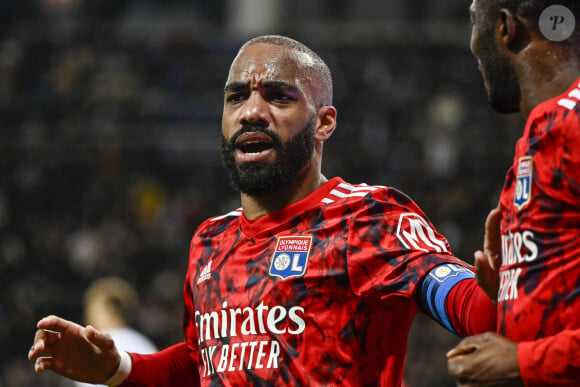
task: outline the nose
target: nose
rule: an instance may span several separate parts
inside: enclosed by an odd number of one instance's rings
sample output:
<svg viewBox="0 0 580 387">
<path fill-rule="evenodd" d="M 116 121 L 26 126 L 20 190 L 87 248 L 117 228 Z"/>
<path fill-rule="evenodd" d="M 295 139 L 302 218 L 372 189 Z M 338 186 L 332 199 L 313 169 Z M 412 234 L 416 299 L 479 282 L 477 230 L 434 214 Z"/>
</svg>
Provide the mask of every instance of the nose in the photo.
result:
<svg viewBox="0 0 580 387">
<path fill-rule="evenodd" d="M 240 117 L 240 124 L 247 124 L 256 125 L 262 127 L 268 127 L 270 123 L 269 106 L 267 102 L 258 90 L 253 90 L 248 98 L 245 102 Z"/>
</svg>

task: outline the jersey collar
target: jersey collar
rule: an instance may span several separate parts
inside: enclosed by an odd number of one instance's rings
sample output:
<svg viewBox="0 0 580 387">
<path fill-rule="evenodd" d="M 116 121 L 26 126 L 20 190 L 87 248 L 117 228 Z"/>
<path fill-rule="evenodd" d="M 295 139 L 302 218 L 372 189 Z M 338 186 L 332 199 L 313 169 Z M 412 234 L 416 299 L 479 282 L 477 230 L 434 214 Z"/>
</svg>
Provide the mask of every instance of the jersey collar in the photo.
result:
<svg viewBox="0 0 580 387">
<path fill-rule="evenodd" d="M 276 229 L 285 227 L 286 223 L 296 216 L 300 215 L 309 209 L 324 205 L 322 199 L 328 195 L 330 191 L 339 184 L 345 182 L 339 177 L 334 177 L 322 185 L 317 189 L 307 196 L 299 201 L 278 211 L 264 216 L 258 219 L 252 220 L 248 220 L 242 212 L 240 223 L 241 221 L 241 232 L 250 238 L 263 234 L 265 235 L 275 233 Z"/>
</svg>

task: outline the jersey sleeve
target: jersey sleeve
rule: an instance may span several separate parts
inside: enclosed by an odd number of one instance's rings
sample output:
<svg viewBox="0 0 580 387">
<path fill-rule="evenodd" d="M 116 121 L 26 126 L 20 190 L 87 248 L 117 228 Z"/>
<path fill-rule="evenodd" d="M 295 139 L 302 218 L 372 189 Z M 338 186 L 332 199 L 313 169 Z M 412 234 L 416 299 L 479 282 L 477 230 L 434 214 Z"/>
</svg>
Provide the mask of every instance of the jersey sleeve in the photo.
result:
<svg viewBox="0 0 580 387">
<path fill-rule="evenodd" d="M 580 152 L 577 151 L 580 149 L 580 107 L 575 110 L 569 112 L 566 120 L 564 134 L 562 141 L 563 143 L 561 147 L 563 149 L 562 160 L 562 173 L 565 191 L 570 195 L 568 199 L 577 209 L 580 208 Z"/>
<path fill-rule="evenodd" d="M 347 255 L 349 275 L 354 293 L 363 300 L 381 303 L 394 297 L 402 297 L 413 300 L 422 280 L 433 267 L 446 263 L 455 263 L 462 266 L 468 266 L 452 255 L 447 240 L 435 230 L 424 214 L 414 202 L 404 194 L 393 189 L 386 190 L 365 198 L 360 210 L 350 218 Z"/>
<path fill-rule="evenodd" d="M 526 385 L 531 387 L 551 385 L 566 386 L 577 386 L 580 379 L 580 330 L 565 330 L 553 336 L 539 339 L 535 341 L 527 341 L 518 343 L 518 362 L 522 378 Z"/>
<path fill-rule="evenodd" d="M 543 188 L 549 196 L 572 208 L 580 206 L 580 151 L 580 112 L 578 108 L 570 110 L 560 107 L 544 110 L 538 109 L 530 120 L 530 135 L 535 138 L 540 137 L 542 141 L 542 148 L 539 156 L 535 156 L 536 178 L 544 183 Z M 517 146 L 524 147 L 530 145 L 523 143 Z"/>
<path fill-rule="evenodd" d="M 436 267 L 430 271 L 423 281 L 418 295 L 419 303 L 424 311 L 441 325 L 451 332 L 462 337 L 495 330 L 497 319 L 497 309 L 490 299 L 476 282 L 472 270 L 456 264 L 444 264 Z"/>
<path fill-rule="evenodd" d="M 199 348 L 198 347 L 198 333 L 195 324 L 195 312 L 192 289 L 192 278 L 195 273 L 192 273 L 194 262 L 190 259 L 184 285 L 184 300 L 183 329 L 187 346 L 190 352 L 190 356 L 194 359 L 198 359 Z M 195 236 L 192 241 L 192 249 L 195 242 Z"/>
<path fill-rule="evenodd" d="M 134 387 L 143 386 L 158 387 L 167 386 L 200 387 L 200 379 L 197 367 L 189 355 L 189 352 L 185 343 L 179 343 L 154 354 L 142 355 L 143 354 L 130 353 L 132 364 L 131 372 L 127 378 L 120 386 L 123 387 Z"/>
</svg>

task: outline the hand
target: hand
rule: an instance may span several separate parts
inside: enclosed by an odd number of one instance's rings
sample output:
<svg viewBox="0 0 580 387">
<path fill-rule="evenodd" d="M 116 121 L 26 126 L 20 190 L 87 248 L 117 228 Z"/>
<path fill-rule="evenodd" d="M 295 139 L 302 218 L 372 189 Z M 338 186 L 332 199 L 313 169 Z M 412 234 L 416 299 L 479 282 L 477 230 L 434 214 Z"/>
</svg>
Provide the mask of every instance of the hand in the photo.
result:
<svg viewBox="0 0 580 387">
<path fill-rule="evenodd" d="M 498 207 L 490 211 L 487 217 L 485 225 L 484 246 L 483 251 L 476 251 L 474 254 L 476 279 L 479 285 L 491 299 L 495 304 L 497 301 L 497 297 L 499 289 L 499 268 L 501 264 L 501 237 L 500 230 L 501 212 L 498 204 Z"/>
<path fill-rule="evenodd" d="M 91 383 L 102 383 L 110 378 L 117 371 L 120 361 L 120 355 L 110 335 L 98 331 L 92 326 L 83 327 L 74 323 L 55 316 L 49 316 L 41 319 L 38 323 L 33 345 L 28 354 L 29 360 L 35 361 L 35 371 L 39 373 L 45 370 L 51 370 L 59 374 L 74 380 Z"/>
<path fill-rule="evenodd" d="M 454 348 L 447 353 L 449 374 L 456 379 L 460 386 L 503 386 L 508 387 L 523 386 L 518 364 L 517 351 L 517 344 L 493 332 L 487 332 L 482 334 L 465 338 Z"/>
</svg>

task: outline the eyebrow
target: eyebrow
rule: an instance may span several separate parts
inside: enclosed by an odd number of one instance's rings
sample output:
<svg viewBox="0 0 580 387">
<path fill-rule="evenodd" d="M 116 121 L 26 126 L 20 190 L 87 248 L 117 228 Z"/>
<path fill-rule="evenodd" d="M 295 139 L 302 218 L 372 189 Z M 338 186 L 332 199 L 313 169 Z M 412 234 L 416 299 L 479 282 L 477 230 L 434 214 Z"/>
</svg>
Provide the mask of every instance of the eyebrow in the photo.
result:
<svg viewBox="0 0 580 387">
<path fill-rule="evenodd" d="M 271 89 L 277 89 L 285 91 L 292 93 L 299 93 L 299 89 L 295 86 L 286 82 L 278 81 L 267 81 L 260 82 L 260 88 Z M 231 92 L 238 92 L 243 90 L 248 87 L 248 82 L 231 82 L 224 87 L 224 93 Z"/>
<path fill-rule="evenodd" d="M 234 82 L 227 84 L 224 88 L 224 93 L 231 92 L 237 92 L 243 90 L 246 86 L 247 88 L 247 83 L 239 82 Z"/>
</svg>

